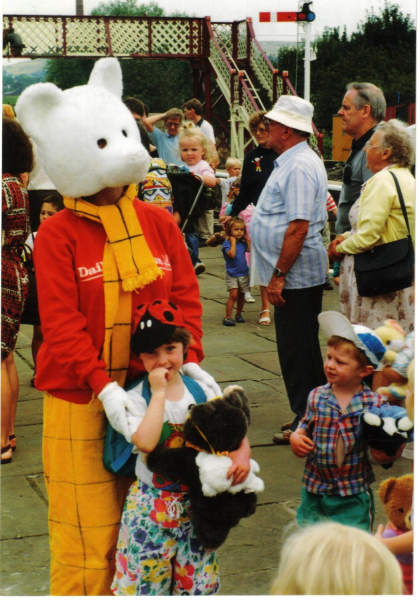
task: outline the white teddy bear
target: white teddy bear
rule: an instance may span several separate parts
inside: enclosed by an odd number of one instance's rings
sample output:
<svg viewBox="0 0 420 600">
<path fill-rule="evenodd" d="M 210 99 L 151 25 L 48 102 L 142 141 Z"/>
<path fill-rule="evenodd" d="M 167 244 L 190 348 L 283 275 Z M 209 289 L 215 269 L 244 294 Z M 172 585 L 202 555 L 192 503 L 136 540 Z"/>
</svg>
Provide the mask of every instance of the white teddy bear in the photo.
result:
<svg viewBox="0 0 420 600">
<path fill-rule="evenodd" d="M 253 492 L 258 493 L 264 491 L 264 483 L 262 479 L 256 475 L 261 470 L 258 464 L 254 459 L 250 459 L 251 469 L 247 478 L 243 483 L 232 486 L 232 482 L 233 478 L 227 479 L 227 474 L 232 464 L 232 460 L 226 456 L 218 456 L 201 452 L 196 456 L 196 463 L 199 468 L 199 475 L 204 496 L 214 496 L 220 493 L 227 491 L 233 495 L 243 490 L 247 493 Z"/>
</svg>

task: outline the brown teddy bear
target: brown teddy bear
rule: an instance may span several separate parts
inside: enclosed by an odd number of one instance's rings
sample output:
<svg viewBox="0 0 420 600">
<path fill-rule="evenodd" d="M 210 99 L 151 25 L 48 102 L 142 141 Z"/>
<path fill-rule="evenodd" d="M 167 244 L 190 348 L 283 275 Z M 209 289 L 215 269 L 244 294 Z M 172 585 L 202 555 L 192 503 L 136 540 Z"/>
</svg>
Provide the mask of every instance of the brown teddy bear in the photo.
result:
<svg viewBox="0 0 420 600">
<path fill-rule="evenodd" d="M 379 488 L 379 497 L 384 505 L 386 514 L 388 518 L 388 522 L 381 537 L 387 538 L 394 537 L 402 534 L 412 529 L 411 522 L 411 515 L 413 500 L 413 474 L 408 474 L 398 478 L 392 477 L 383 481 Z M 412 594 L 413 568 L 413 553 L 398 554 L 396 557 L 400 563 L 403 574 L 403 578 L 408 594 Z"/>
</svg>

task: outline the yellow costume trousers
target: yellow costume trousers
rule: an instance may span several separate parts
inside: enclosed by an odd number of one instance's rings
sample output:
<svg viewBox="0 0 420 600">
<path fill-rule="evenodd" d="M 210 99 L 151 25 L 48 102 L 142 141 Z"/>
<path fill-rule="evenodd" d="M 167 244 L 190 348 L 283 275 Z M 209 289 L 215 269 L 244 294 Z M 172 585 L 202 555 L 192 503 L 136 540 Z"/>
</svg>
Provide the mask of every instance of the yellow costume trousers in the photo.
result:
<svg viewBox="0 0 420 600">
<path fill-rule="evenodd" d="M 115 552 L 122 510 L 128 489 L 133 480 L 118 477 L 105 470 L 102 463 L 103 448 L 107 421 L 104 411 L 94 413 L 89 410 L 87 405 L 76 404 L 45 394 L 44 401 L 44 424 L 43 453 L 44 471 L 49 500 L 49 527 L 51 562 L 51 595 L 112 595 L 110 589 L 115 569 Z"/>
</svg>

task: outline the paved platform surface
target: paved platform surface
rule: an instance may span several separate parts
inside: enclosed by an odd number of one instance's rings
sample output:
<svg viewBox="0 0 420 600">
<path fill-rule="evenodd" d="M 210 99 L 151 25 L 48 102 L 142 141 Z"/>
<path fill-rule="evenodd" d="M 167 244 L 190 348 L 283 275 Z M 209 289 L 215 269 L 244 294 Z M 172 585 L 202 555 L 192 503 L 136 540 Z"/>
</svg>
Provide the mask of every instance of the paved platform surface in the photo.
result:
<svg viewBox="0 0 420 600">
<path fill-rule="evenodd" d="M 260 306 L 259 289 L 253 288 L 256 304 L 246 304 L 244 315 L 246 323 L 226 328 L 222 324 L 227 296 L 224 279 L 224 264 L 220 248 L 200 248 L 200 255 L 206 266 L 206 272 L 199 277 L 203 307 L 204 346 L 206 357 L 202 366 L 211 373 L 223 387 L 231 383 L 243 385 L 250 399 L 252 410 L 252 422 L 249 432 L 254 457 L 260 465 L 266 488 L 260 496 L 256 514 L 242 521 L 231 533 L 226 543 L 219 551 L 222 582 L 221 595 L 264 595 L 269 593 L 270 583 L 275 573 L 285 530 L 295 522 L 295 513 L 299 502 L 303 461 L 294 456 L 289 447 L 280 447 L 272 443 L 272 437 L 282 422 L 291 420 L 291 414 L 276 351 L 274 324 L 267 327 L 258 325 Z M 16 359 L 20 380 L 20 388 L 16 427 L 18 445 L 12 463 L 1 468 L 1 577 L 0 594 L 7 596 L 40 596 L 49 594 L 49 560 L 47 514 L 48 500 L 43 479 L 41 454 L 42 414 L 42 394 L 29 385 L 33 370 L 30 346 L 32 331 L 31 326 L 22 326 L 16 351 Z M 412 470 L 408 460 L 400 459 L 391 471 L 375 468 L 377 480 L 373 486 L 377 510 L 376 524 L 385 522 L 384 512 L 376 493 L 380 481 L 392 475 L 399 476 Z M 324 310 L 339 310 L 338 293 L 337 288 L 324 292 Z M 326 340 L 321 333 L 320 340 L 324 353 Z M 302 365 L 302 378 L 306 372 Z"/>
</svg>

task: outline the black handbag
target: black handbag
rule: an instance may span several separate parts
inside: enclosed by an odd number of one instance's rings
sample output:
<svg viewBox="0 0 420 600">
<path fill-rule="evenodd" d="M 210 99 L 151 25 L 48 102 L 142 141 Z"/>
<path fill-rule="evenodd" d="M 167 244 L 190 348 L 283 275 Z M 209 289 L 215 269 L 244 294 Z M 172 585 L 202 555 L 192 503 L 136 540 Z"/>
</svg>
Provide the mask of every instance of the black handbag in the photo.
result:
<svg viewBox="0 0 420 600">
<path fill-rule="evenodd" d="M 407 237 L 396 241 L 376 246 L 368 251 L 354 256 L 354 265 L 358 294 L 363 297 L 368 297 L 386 294 L 404 289 L 411 286 L 414 274 L 414 249 L 411 236 L 406 208 L 398 181 L 394 173 L 390 172 L 394 179 L 401 207 L 408 231 Z"/>
</svg>

